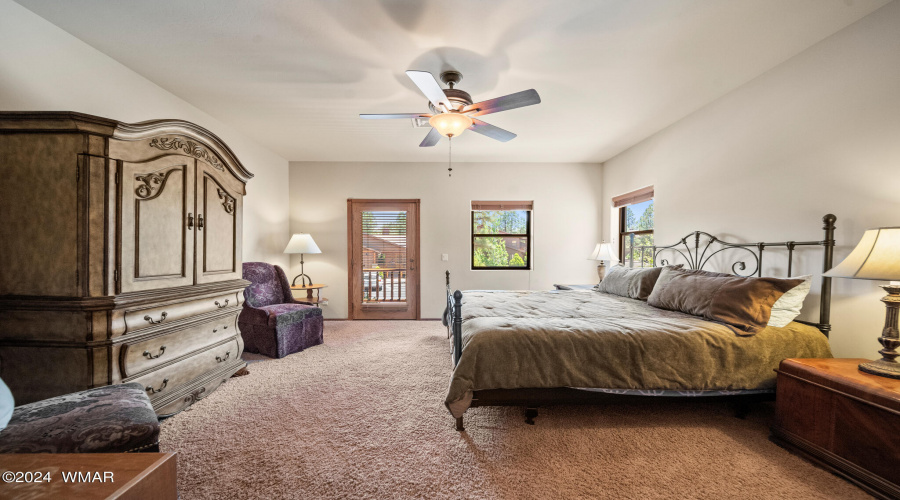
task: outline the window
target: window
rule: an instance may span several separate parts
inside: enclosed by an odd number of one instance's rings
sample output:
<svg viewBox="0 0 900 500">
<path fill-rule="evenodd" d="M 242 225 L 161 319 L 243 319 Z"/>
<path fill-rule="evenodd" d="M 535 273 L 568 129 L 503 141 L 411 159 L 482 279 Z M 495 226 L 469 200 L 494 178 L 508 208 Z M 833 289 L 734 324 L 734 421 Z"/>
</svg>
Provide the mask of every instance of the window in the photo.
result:
<svg viewBox="0 0 900 500">
<path fill-rule="evenodd" d="M 619 250 L 623 265 L 630 267 L 652 267 L 654 263 L 654 214 L 653 187 L 648 187 L 613 199 L 614 206 L 619 208 Z"/>
<path fill-rule="evenodd" d="M 473 202 L 471 215 L 472 241 L 472 270 L 507 270 L 531 270 L 532 255 L 530 250 L 532 202 L 504 202 L 493 201 L 489 202 Z"/>
</svg>

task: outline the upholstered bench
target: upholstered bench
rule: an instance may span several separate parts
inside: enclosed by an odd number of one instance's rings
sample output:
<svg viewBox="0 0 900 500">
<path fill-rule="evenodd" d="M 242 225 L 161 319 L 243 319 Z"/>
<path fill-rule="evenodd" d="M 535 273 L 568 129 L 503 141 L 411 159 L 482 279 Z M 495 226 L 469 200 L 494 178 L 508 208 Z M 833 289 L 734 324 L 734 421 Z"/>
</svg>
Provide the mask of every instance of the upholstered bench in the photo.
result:
<svg viewBox="0 0 900 500">
<path fill-rule="evenodd" d="M 157 417 L 142 385 L 137 383 L 129 383 L 101 387 L 52 398 L 16 407 L 6 428 L 0 431 L 0 453 L 106 453 L 148 451 L 159 451 L 159 425 Z"/>
</svg>

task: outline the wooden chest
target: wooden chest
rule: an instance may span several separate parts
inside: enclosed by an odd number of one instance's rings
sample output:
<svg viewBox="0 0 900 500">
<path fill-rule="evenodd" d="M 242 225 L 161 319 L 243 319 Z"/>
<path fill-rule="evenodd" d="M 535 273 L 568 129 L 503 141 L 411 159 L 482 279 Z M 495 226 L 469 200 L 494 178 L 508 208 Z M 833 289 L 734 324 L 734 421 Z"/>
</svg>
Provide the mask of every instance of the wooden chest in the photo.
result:
<svg viewBox="0 0 900 500">
<path fill-rule="evenodd" d="M 252 177 L 219 138 L 197 125 L 172 119 L 132 124 L 71 112 L 26 113 L 2 112 L 0 118 L 0 207 L 4 223 L 0 227 L 0 376 L 10 386 L 18 405 L 89 388 L 123 382 L 137 382 L 144 385 L 158 414 L 170 415 L 206 396 L 240 368 L 243 345 L 236 321 L 247 282 L 241 279 L 242 208 L 246 182 Z"/>
<path fill-rule="evenodd" d="M 900 380 L 881 377 L 860 372 L 857 367 L 864 359 L 788 359 L 783 361 L 777 371 L 776 422 L 772 430 L 773 440 L 794 451 L 845 477 L 877 496 L 884 498 L 900 498 L 900 384 Z"/>
</svg>

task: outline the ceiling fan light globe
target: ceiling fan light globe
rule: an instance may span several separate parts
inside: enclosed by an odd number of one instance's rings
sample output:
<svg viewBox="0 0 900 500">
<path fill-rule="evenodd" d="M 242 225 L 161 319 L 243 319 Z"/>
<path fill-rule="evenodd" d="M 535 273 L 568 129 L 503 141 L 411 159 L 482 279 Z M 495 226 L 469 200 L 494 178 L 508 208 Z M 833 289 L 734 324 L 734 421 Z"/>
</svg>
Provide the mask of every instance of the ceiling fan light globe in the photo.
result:
<svg viewBox="0 0 900 500">
<path fill-rule="evenodd" d="M 472 126 L 473 120 L 468 116 L 455 112 L 448 112 L 432 116 L 429 120 L 429 124 L 437 130 L 442 135 L 446 137 L 457 137 L 467 129 Z"/>
</svg>

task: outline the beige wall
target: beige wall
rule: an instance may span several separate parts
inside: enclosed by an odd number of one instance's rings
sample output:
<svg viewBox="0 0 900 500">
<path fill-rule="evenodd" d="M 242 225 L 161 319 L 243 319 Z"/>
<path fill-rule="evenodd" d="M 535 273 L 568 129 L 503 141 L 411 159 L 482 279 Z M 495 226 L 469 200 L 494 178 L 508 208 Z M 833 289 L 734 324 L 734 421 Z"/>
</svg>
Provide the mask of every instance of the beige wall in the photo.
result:
<svg viewBox="0 0 900 500">
<path fill-rule="evenodd" d="M 247 197 L 244 204 L 244 261 L 259 260 L 284 264 L 288 260 L 282 253 L 288 237 L 287 194 L 288 161 L 248 139 L 243 135 L 33 13 L 10 0 L 0 0 L 0 110 L 11 111 L 46 110 L 83 112 L 128 122 L 167 118 L 185 119 L 205 127 L 223 139 L 232 149 L 240 160 L 256 176 L 247 184 Z"/>
<path fill-rule="evenodd" d="M 751 240 L 821 239 L 820 218 L 828 211 L 837 215 L 837 261 L 847 255 L 867 227 L 900 225 L 900 3 L 895 1 L 604 164 L 603 172 L 603 206 L 608 206 L 611 197 L 649 184 L 656 187 L 655 215 L 659 243 L 673 242 L 694 229 Z M 836 357 L 879 357 L 877 340 L 884 322 L 884 307 L 878 300 L 883 294 L 875 282 L 834 279 L 832 347 Z M 801 259 L 801 271 L 820 272 L 818 254 Z M 763 271 L 772 275 L 784 272 L 783 260 L 772 257 Z M 606 209 L 604 235 L 615 230 L 613 210 Z M 815 317 L 817 296 L 807 300 L 804 316 Z"/>
<path fill-rule="evenodd" d="M 348 198 L 376 199 L 405 198 L 421 199 L 421 254 L 422 314 L 424 318 L 439 318 L 445 302 L 444 270 L 451 270 L 452 287 L 460 289 L 552 289 L 553 283 L 592 283 L 596 281 L 596 262 L 586 260 L 598 240 L 600 166 L 595 164 L 497 163 L 467 163 L 454 165 L 453 176 L 447 177 L 446 163 L 346 163 L 292 162 L 290 168 L 291 210 L 291 232 L 310 232 L 323 253 L 305 256 L 306 270 L 316 281 L 330 285 L 323 295 L 331 300 L 325 311 L 326 318 L 347 318 L 347 235 L 346 202 Z M 470 266 L 470 204 L 471 200 L 534 200 L 533 228 L 533 271 L 471 271 Z M 299 273 L 299 256 L 292 257 L 292 275 Z M 440 261 L 443 253 L 449 254 L 449 262 Z"/>
</svg>

